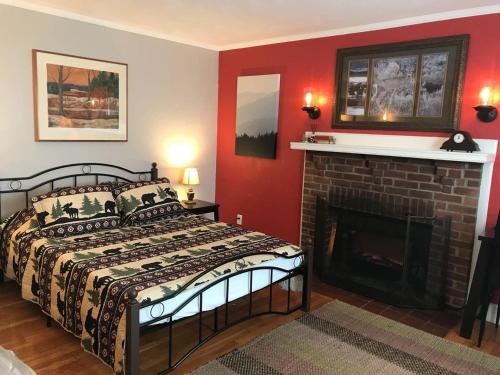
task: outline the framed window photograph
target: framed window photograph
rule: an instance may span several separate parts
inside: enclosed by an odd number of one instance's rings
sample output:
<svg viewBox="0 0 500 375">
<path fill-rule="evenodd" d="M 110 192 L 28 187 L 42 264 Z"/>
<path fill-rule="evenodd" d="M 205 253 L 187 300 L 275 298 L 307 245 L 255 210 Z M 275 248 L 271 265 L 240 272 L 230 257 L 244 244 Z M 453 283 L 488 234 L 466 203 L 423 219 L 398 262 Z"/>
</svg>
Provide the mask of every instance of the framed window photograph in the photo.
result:
<svg viewBox="0 0 500 375">
<path fill-rule="evenodd" d="M 336 89 L 335 109 L 332 127 L 348 129 L 373 129 L 450 132 L 458 128 L 469 35 L 460 35 L 447 37 L 398 43 L 342 49 L 337 50 Z"/>
<path fill-rule="evenodd" d="M 34 102 L 35 134 L 35 141 L 127 141 L 127 64 L 80 57 L 37 50 L 32 50 Z"/>
</svg>

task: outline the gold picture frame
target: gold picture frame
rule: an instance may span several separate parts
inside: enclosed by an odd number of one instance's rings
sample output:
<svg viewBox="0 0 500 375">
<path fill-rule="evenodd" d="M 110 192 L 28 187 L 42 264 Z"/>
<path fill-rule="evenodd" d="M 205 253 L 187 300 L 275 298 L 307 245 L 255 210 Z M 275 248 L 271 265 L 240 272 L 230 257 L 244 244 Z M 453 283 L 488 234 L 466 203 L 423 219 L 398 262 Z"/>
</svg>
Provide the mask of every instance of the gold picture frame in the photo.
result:
<svg viewBox="0 0 500 375">
<path fill-rule="evenodd" d="M 105 141 L 126 142 L 128 138 L 128 64 L 32 49 L 35 137 L 35 141 Z"/>
</svg>

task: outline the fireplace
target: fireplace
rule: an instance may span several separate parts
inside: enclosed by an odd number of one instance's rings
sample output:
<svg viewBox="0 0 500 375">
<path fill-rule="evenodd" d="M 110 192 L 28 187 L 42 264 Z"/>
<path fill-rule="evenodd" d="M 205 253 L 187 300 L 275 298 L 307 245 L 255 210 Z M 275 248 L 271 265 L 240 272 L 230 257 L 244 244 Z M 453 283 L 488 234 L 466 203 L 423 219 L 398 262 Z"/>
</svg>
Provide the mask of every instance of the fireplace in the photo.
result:
<svg viewBox="0 0 500 375">
<path fill-rule="evenodd" d="M 444 307 L 450 232 L 450 217 L 435 217 L 433 203 L 417 199 L 409 200 L 398 200 L 396 196 L 375 194 L 363 194 L 359 191 L 341 188 L 333 188 L 330 192 L 328 199 L 317 197 L 316 208 L 316 225 L 314 251 L 315 270 L 322 281 L 364 294 L 391 304 L 404 307 L 433 308 L 438 309 Z"/>
<path fill-rule="evenodd" d="M 450 306 L 461 307 L 465 302 L 471 266 L 476 228 L 478 204 L 483 172 L 483 164 L 476 162 L 421 159 L 393 156 L 366 155 L 349 153 L 314 151 L 306 151 L 305 157 L 302 208 L 301 245 L 304 249 L 314 249 L 316 233 L 316 209 L 317 197 L 321 198 L 336 210 L 336 200 L 332 198 L 333 190 L 342 189 L 348 197 L 358 198 L 359 203 L 367 199 L 387 207 L 394 207 L 385 220 L 399 223 L 401 234 L 405 228 L 406 213 L 410 212 L 420 218 L 411 221 L 421 221 L 425 224 L 433 219 L 451 218 L 445 287 L 445 303 Z M 374 234 L 370 233 L 356 239 L 361 243 L 372 242 Z M 444 222 L 430 222 L 433 226 L 431 238 Z M 389 240 L 393 247 L 405 240 L 401 238 L 393 238 Z M 477 159 L 482 155 L 472 153 L 465 156 Z M 345 147 L 334 145 L 330 146 L 319 145 L 314 147 Z M 356 206 L 351 202 L 354 207 L 351 213 L 355 216 Z M 453 152 L 444 156 L 457 157 Z M 389 258 L 396 263 L 394 256 L 389 254 Z M 491 164 L 484 164 L 490 172 Z M 436 151 L 438 158 L 443 155 Z M 326 236 L 331 235 L 327 228 Z M 360 152 L 367 152 L 361 148 Z"/>
</svg>

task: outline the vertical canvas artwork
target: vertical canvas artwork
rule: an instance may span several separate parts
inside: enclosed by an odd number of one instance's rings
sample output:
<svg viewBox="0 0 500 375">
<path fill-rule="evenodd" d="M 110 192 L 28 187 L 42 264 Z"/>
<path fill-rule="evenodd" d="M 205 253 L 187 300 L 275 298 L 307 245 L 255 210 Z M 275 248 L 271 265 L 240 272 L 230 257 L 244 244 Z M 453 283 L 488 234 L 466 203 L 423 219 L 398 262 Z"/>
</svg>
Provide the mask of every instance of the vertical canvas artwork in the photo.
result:
<svg viewBox="0 0 500 375">
<path fill-rule="evenodd" d="M 242 76 L 238 77 L 237 88 L 237 106 L 236 127 L 235 150 L 236 155 L 240 155 L 274 159 L 276 156 L 276 147 L 278 128 L 278 119 L 280 78 L 280 74 L 268 74 L 270 75 L 246 76 Z"/>
<path fill-rule="evenodd" d="M 45 52 L 33 50 L 34 74 L 35 114 L 35 140 L 88 141 L 92 140 L 101 141 L 127 141 L 127 65 L 98 60 Z"/>
</svg>

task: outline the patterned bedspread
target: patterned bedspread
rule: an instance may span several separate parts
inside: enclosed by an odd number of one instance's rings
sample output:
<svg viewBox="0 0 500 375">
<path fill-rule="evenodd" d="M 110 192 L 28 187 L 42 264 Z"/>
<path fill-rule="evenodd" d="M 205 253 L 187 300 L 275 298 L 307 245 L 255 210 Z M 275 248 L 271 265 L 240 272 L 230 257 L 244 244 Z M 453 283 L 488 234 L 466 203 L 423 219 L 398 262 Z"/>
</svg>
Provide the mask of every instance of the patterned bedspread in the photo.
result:
<svg viewBox="0 0 500 375">
<path fill-rule="evenodd" d="M 15 230 L 5 230 L 2 239 L 3 266 L 8 277 L 16 279 L 21 286 L 23 298 L 39 304 L 44 312 L 54 318 L 67 330 L 80 338 L 84 349 L 97 356 L 117 373 L 123 373 L 126 304 L 134 292 L 138 292 L 138 302 L 153 300 L 170 295 L 200 274 L 206 272 L 195 284 L 208 282 L 225 273 L 233 272 L 274 258 L 274 255 L 254 255 L 260 252 L 272 252 L 290 256 L 300 253 L 300 249 L 282 240 L 256 232 L 251 232 L 242 228 L 214 222 L 201 216 L 187 214 L 176 219 L 152 222 L 135 227 L 127 227 L 77 236 L 61 238 L 44 238 L 36 231 L 25 233 L 30 224 Z"/>
</svg>

